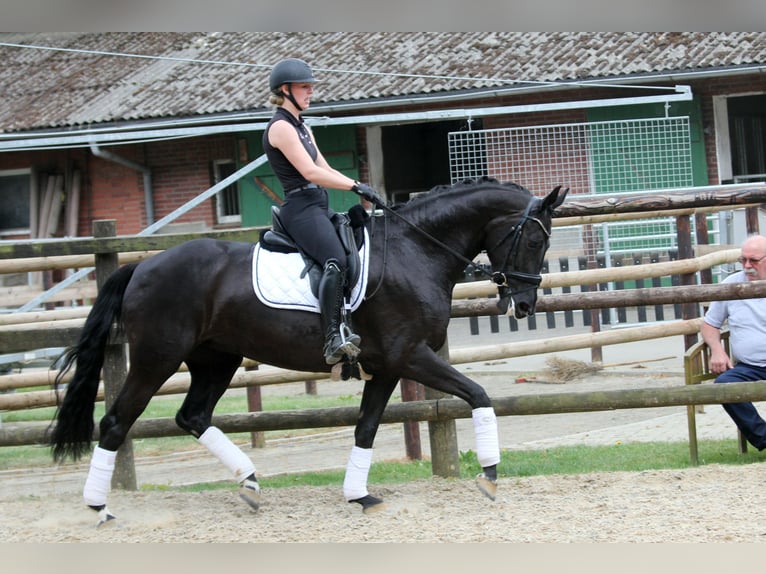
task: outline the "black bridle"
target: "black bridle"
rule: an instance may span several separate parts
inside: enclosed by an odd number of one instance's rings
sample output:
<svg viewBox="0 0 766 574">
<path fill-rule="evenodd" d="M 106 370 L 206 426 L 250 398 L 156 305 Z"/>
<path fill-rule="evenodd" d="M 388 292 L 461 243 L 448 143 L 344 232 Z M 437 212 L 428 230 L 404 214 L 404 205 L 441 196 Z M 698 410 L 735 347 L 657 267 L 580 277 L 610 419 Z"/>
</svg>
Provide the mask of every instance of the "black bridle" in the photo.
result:
<svg viewBox="0 0 766 574">
<path fill-rule="evenodd" d="M 543 224 L 538 218 L 532 217 L 529 214 L 533 205 L 538 201 L 533 197 L 526 207 L 522 215 L 518 221 L 495 245 L 490 251 L 492 251 L 498 247 L 510 237 L 511 239 L 511 244 L 507 252 L 505 261 L 502 269 L 508 269 L 510 259 L 517 253 L 524 225 L 529 221 L 537 222 L 548 238 L 550 234 Z M 509 288 L 508 279 L 514 279 L 529 284 L 529 286 L 511 293 L 519 293 L 538 288 L 542 280 L 542 276 L 538 273 L 534 274 L 517 271 L 511 271 L 507 272 L 499 271 L 493 271 L 490 278 L 498 287 L 498 293 L 501 298 L 507 297 Z"/>
<path fill-rule="evenodd" d="M 434 237 L 386 205 L 376 205 L 388 213 L 396 217 L 423 235 L 431 241 L 463 262 L 469 267 L 487 276 L 497 286 L 500 299 L 508 297 L 509 293 L 508 279 L 514 279 L 529 284 L 529 287 L 510 292 L 511 295 L 533 289 L 537 289 L 543 278 L 540 274 L 534 274 L 517 271 L 498 271 L 488 272 L 483 267 L 459 253 L 449 246 Z M 550 234 L 540 220 L 529 215 L 532 208 L 539 200 L 533 197 L 528 203 L 517 223 L 496 243 L 492 250 L 498 247 L 511 236 L 511 244 L 505 259 L 504 268 L 507 268 L 508 264 L 518 247 L 521 237 L 523 228 L 527 221 L 533 221 L 539 224 L 546 236 L 550 237 Z M 384 257 L 384 269 L 385 267 L 385 255 Z M 377 292 L 377 286 L 373 293 Z M 384 239 L 384 250 L 386 241 Z"/>
</svg>

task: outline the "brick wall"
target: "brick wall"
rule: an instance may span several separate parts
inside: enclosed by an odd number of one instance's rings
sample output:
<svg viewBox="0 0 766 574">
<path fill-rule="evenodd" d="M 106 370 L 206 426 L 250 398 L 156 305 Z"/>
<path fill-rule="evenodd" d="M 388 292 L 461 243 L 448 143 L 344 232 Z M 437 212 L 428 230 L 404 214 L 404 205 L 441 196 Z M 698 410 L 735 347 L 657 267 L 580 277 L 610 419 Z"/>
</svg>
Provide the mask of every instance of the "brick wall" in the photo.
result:
<svg viewBox="0 0 766 574">
<path fill-rule="evenodd" d="M 147 219 L 143 176 L 141 172 L 109 160 L 93 156 L 88 149 L 41 152 L 17 152 L 0 154 L 0 170 L 32 168 L 41 173 L 64 173 L 77 168 L 82 174 L 78 236 L 91 236 L 93 221 L 100 219 L 117 219 L 117 234 L 126 235 L 138 233 L 148 225 Z M 154 221 L 158 220 L 206 190 L 212 185 L 211 161 L 218 159 L 234 159 L 235 136 L 226 135 L 175 140 L 164 142 L 103 147 L 103 149 L 151 169 L 154 200 Z M 204 222 L 206 227 L 215 227 L 215 208 L 212 198 L 176 220 L 176 222 Z"/>
</svg>

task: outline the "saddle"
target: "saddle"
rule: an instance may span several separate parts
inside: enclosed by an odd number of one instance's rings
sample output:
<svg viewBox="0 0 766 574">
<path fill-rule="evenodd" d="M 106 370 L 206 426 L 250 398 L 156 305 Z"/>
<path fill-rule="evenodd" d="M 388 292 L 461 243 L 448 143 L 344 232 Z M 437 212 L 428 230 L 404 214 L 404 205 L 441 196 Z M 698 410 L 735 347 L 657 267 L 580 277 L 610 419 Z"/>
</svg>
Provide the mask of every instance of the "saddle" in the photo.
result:
<svg viewBox="0 0 766 574">
<path fill-rule="evenodd" d="M 348 299 L 351 290 L 359 279 L 362 267 L 359 252 L 364 242 L 364 228 L 369 216 L 366 211 L 360 204 L 351 207 L 347 213 L 331 212 L 330 219 L 343 246 L 346 256 L 346 277 L 344 293 Z M 323 270 L 317 262 L 303 252 L 286 231 L 279 217 L 279 206 L 271 206 L 272 220 L 272 229 L 261 231 L 259 242 L 265 250 L 281 253 L 301 253 L 305 266 L 299 277 L 303 278 L 308 274 L 311 291 L 318 298 L 318 288 Z"/>
</svg>

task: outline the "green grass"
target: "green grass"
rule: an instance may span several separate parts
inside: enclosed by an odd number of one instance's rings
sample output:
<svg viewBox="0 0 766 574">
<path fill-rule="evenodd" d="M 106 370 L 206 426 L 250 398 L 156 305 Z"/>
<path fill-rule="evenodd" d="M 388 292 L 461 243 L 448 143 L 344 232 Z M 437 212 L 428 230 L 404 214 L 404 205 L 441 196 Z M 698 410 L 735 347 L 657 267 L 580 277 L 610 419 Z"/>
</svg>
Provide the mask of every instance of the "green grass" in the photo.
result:
<svg viewBox="0 0 766 574">
<path fill-rule="evenodd" d="M 500 477 L 520 477 L 556 474 L 583 474 L 593 472 L 638 471 L 656 469 L 681 469 L 690 467 L 688 442 L 653 443 L 617 444 L 596 447 L 580 446 L 524 451 L 503 451 L 498 469 Z M 432 475 L 430 461 L 380 462 L 372 464 L 369 476 L 369 484 L 392 484 L 427 478 Z M 721 464 L 732 465 L 756 463 L 766 461 L 766 452 L 760 453 L 752 449 L 744 455 L 738 454 L 736 440 L 699 441 L 699 464 Z M 264 410 L 287 410 L 359 405 L 359 396 L 328 396 L 300 394 L 289 396 L 264 396 Z M 0 447 L 0 470 L 51 466 L 50 450 L 43 446 Z M 265 487 L 342 485 L 344 470 L 267 477 L 262 480 Z M 165 438 L 133 440 L 135 456 L 146 456 L 199 449 L 204 450 L 196 441 L 187 436 Z M 173 417 L 180 405 L 182 396 L 154 397 L 142 418 Z M 50 421 L 54 413 L 53 407 L 2 413 L 4 423 L 35 420 Z M 216 414 L 247 412 L 247 400 L 243 393 L 224 396 L 216 409 Z M 471 478 L 480 471 L 474 451 L 460 453 L 461 478 Z M 319 429 L 315 431 L 302 430 L 266 432 L 266 441 L 272 438 L 326 431 Z M 231 482 L 172 487 L 197 490 L 232 487 Z M 229 435 L 237 444 L 249 444 L 251 433 L 237 433 Z M 103 404 L 96 406 L 96 421 L 103 415 Z M 171 488 L 161 485 L 146 485 L 148 489 Z"/>
<path fill-rule="evenodd" d="M 263 400 L 263 411 L 350 406 L 358 406 L 360 397 L 354 395 L 328 396 L 302 394 L 291 396 L 269 396 Z M 174 417 L 182 402 L 185 395 L 171 395 L 167 396 L 155 396 L 140 418 Z M 44 407 L 2 413 L 2 421 L 6 423 L 28 421 L 50 421 L 55 414 L 55 407 Z M 223 396 L 215 408 L 215 414 L 236 413 L 248 412 L 247 400 L 244 394 Z M 94 414 L 95 420 L 99 420 L 104 414 L 104 402 L 96 403 Z M 396 396 L 391 399 L 396 401 Z"/>
<path fill-rule="evenodd" d="M 499 477 L 504 478 L 562 474 L 566 475 L 599 472 L 635 472 L 660 469 L 682 469 L 691 467 L 688 443 L 682 442 L 669 443 L 656 442 L 652 443 L 618 444 L 606 446 L 571 446 L 529 451 L 502 451 L 498 471 Z M 430 461 L 413 461 L 408 462 L 385 462 L 373 463 L 369 473 L 368 484 L 375 485 L 403 483 L 432 477 Z M 738 452 L 736 440 L 718 440 L 714 441 L 700 441 L 698 446 L 700 465 L 715 464 L 738 465 L 766 462 L 766 452 L 749 451 L 741 456 Z M 273 476 L 260 479 L 263 488 L 280 488 L 296 486 L 312 486 L 343 485 L 344 470 L 337 470 Z M 144 490 L 171 490 L 194 491 L 235 488 L 231 482 L 207 483 L 178 487 L 169 487 L 161 485 L 143 485 Z M 481 471 L 474 451 L 460 452 L 460 478 L 471 478 Z"/>
<path fill-rule="evenodd" d="M 263 398 L 263 410 L 267 411 L 350 406 L 359 406 L 360 397 L 352 395 L 330 396 L 300 394 L 289 396 L 268 396 Z M 42 466 L 51 464 L 51 455 L 48 447 L 37 445 L 0 447 L 0 470 L 7 470 L 17 468 Z M 153 439 L 137 439 L 133 441 L 134 452 L 136 456 L 148 456 L 202 449 L 198 443 L 189 436 L 179 436 Z M 179 395 L 154 397 L 140 419 L 174 417 L 185 396 Z M 45 407 L 33 409 L 5 412 L 1 414 L 3 423 L 10 423 L 36 421 L 51 421 L 55 413 L 55 407 Z M 226 394 L 216 406 L 215 414 L 239 413 L 248 411 L 246 395 L 242 394 Z M 294 431 L 269 431 L 264 434 L 267 441 L 271 438 L 284 438 L 316 432 L 326 432 L 322 429 L 312 430 L 303 429 Z M 251 433 L 233 433 L 228 436 L 238 444 L 249 444 Z M 93 420 L 98 421 L 104 414 L 104 403 L 96 403 Z M 395 397 L 391 400 L 399 400 Z"/>
</svg>

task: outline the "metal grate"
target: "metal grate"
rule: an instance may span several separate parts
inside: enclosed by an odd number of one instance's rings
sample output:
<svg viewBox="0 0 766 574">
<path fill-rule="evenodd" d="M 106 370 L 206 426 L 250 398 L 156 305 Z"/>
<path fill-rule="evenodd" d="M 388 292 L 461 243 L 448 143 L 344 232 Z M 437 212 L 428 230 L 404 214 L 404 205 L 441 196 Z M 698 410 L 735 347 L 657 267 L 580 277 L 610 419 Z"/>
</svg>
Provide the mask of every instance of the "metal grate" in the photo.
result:
<svg viewBox="0 0 766 574">
<path fill-rule="evenodd" d="M 451 177 L 453 183 L 468 178 L 488 176 L 505 181 L 515 181 L 541 195 L 563 182 L 577 194 L 635 192 L 692 185 L 691 143 L 688 116 L 677 117 L 570 124 L 455 132 L 448 133 Z"/>
<path fill-rule="evenodd" d="M 671 117 L 452 132 L 448 134 L 451 179 L 453 183 L 466 179 L 487 176 L 503 181 L 514 181 L 543 196 L 558 185 L 571 188 L 570 194 L 583 195 L 633 193 L 693 186 L 690 122 L 687 116 Z M 662 219 L 594 225 L 595 235 L 583 240 L 577 229 L 558 228 L 556 235 L 568 246 L 587 244 L 598 254 L 632 253 L 638 251 L 675 249 L 675 222 L 671 217 Z"/>
</svg>

